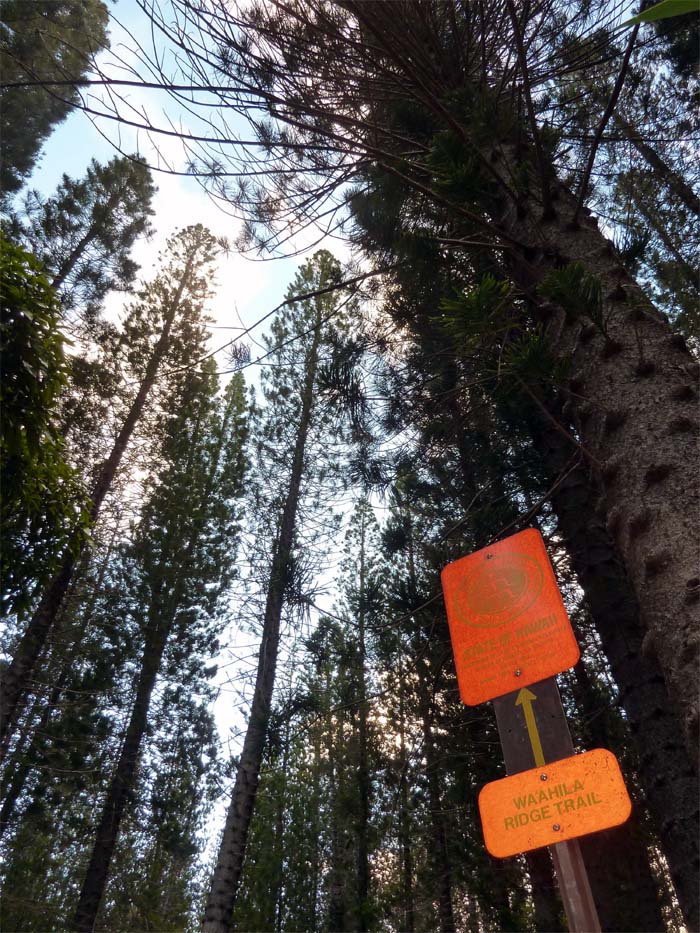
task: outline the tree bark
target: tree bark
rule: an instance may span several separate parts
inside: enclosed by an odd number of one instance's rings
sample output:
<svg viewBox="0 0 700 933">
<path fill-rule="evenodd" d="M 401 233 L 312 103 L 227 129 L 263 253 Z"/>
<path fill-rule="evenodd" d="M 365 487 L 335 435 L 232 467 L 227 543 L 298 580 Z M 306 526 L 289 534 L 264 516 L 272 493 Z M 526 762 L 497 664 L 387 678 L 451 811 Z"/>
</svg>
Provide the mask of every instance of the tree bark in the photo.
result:
<svg viewBox="0 0 700 933">
<path fill-rule="evenodd" d="M 452 903 L 452 877 L 447 847 L 447 838 L 442 809 L 442 799 L 438 766 L 433 737 L 430 686 L 428 682 L 428 667 L 421 646 L 416 645 L 417 658 L 416 662 L 418 711 L 422 725 L 423 745 L 428 783 L 428 799 L 431 817 L 433 843 L 430 855 L 437 894 L 438 908 L 438 919 L 441 933 L 455 933 L 455 924 Z M 416 606 L 418 590 L 414 548 L 412 515 L 409 507 L 403 506 L 407 533 L 409 588 L 411 603 Z"/>
<path fill-rule="evenodd" d="M 179 569 L 173 586 L 163 586 L 162 576 L 152 597 L 148 620 L 148 626 L 135 701 L 116 770 L 111 781 L 73 923 L 73 929 L 79 933 L 90 933 L 94 928 L 107 881 L 110 864 L 116 844 L 125 807 L 132 792 L 136 777 L 139 753 L 146 728 L 151 696 L 169 637 L 184 595 L 188 577 L 187 572 L 206 524 L 205 509 L 212 496 L 214 481 L 220 460 L 228 415 L 227 411 L 220 440 L 197 501 L 190 501 L 190 515 L 197 516 L 185 541 L 179 541 L 178 528 L 170 528 L 171 539 L 170 556 Z M 199 433 L 201 408 L 195 423 L 195 432 Z M 191 455 L 187 462 L 187 475 L 191 475 L 192 462 Z M 166 565 L 170 563 L 167 556 L 163 560 Z"/>
<path fill-rule="evenodd" d="M 89 244 L 95 239 L 100 228 L 99 222 L 95 220 L 67 257 L 60 265 L 51 283 L 53 289 L 58 291 Z M 125 189 L 121 187 L 111 194 L 102 208 L 104 215 L 111 213 L 117 207 Z"/>
<path fill-rule="evenodd" d="M 297 513 L 304 467 L 305 448 L 312 417 L 321 320 L 319 314 L 306 365 L 301 411 L 288 487 L 273 558 L 267 596 L 255 686 L 249 719 L 217 861 L 214 871 L 202 926 L 203 933 L 227 933 L 231 928 L 233 910 L 238 892 L 245 854 L 247 839 L 254 808 L 271 707 L 280 634 L 280 620 L 290 572 Z"/>
<path fill-rule="evenodd" d="M 83 535 L 76 533 L 66 551 L 59 569 L 48 585 L 20 641 L 10 664 L 3 673 L 0 689 L 0 761 L 4 758 L 27 697 L 31 692 L 31 681 L 37 663 L 49 634 L 55 626 L 59 611 L 73 579 L 76 568 L 82 556 L 87 553 L 87 543 Z M 174 296 L 165 318 L 162 331 L 148 362 L 144 376 L 108 458 L 102 466 L 91 493 L 88 517 L 90 525 L 94 525 L 99 515 L 103 501 L 111 486 L 135 427 L 141 417 L 161 364 L 168 350 L 171 330 L 191 273 L 194 257 L 193 253 L 188 259 Z"/>
<path fill-rule="evenodd" d="M 669 691 L 669 699 L 683 728 L 689 753 L 697 762 L 699 715 L 697 691 L 688 688 L 698 678 L 700 581 L 697 566 L 700 493 L 692 479 L 696 462 L 698 367 L 684 343 L 621 266 L 613 248 L 591 219 L 573 229 L 568 219 L 573 216 L 575 201 L 569 192 L 559 188 L 558 217 L 546 223 L 538 218 L 538 204 L 533 195 L 526 207 L 510 204 L 502 220 L 509 234 L 525 245 L 508 249 L 505 259 L 514 280 L 534 302 L 546 323 L 545 334 L 553 355 L 571 368 L 569 402 L 578 434 L 603 491 L 599 506 L 638 600 L 642 623 L 648 634 L 644 649 L 656 654 Z M 536 290 L 548 274 L 572 262 L 580 262 L 602 285 L 602 305 L 598 321 L 584 319 L 537 296 Z"/>
<path fill-rule="evenodd" d="M 640 623 L 638 603 L 602 517 L 591 511 L 590 503 L 598 497 L 596 479 L 591 469 L 580 463 L 554 490 L 552 500 L 572 567 L 582 587 L 604 650 L 620 692 L 620 700 L 626 714 L 639 766 L 639 778 L 683 912 L 691 929 L 699 929 L 697 876 L 700 865 L 700 826 L 697 797 L 697 773 L 686 748 L 679 725 L 671 705 L 657 657 L 645 648 L 645 633 Z M 574 448 L 549 420 L 542 418 L 535 432 L 536 444 L 549 468 L 552 482 L 567 469 Z M 552 418 L 561 418 L 560 409 L 552 407 Z"/>
<path fill-rule="evenodd" d="M 56 274 L 52 280 L 51 285 L 54 290 L 58 291 L 72 270 L 85 249 L 95 237 L 98 231 L 98 226 L 94 223 L 89 227 L 87 231 L 74 248 L 69 255 L 61 264 Z"/>
<path fill-rule="evenodd" d="M 62 663 L 43 712 L 39 718 L 38 724 L 34 725 L 35 711 L 38 707 L 38 697 L 34 702 L 34 709 L 27 715 L 13 753 L 14 762 L 10 759 L 6 764 L 6 773 L 0 788 L 0 798 L 4 801 L 0 813 L 0 840 L 11 823 L 17 801 L 23 789 L 26 779 L 37 766 L 36 758 L 30 757 L 30 750 L 39 732 L 47 734 L 54 712 L 58 707 L 64 687 L 69 679 L 72 667 L 72 657 L 76 654 L 91 618 L 94 607 L 94 599 L 81 614 L 81 618 L 77 626 L 77 635 L 72 637 L 67 650 L 68 660 Z M 117 534 L 117 523 L 94 585 L 94 591 L 100 591 L 107 571 Z"/>
<path fill-rule="evenodd" d="M 340 771 L 336 764 L 335 745 L 333 735 L 332 713 L 328 717 L 327 740 L 326 744 L 328 763 L 330 814 L 330 859 L 327 914 L 329 930 L 333 933 L 345 933 L 347 928 L 346 917 L 348 912 L 346 906 L 345 880 L 348 875 L 343 840 L 339 820 L 338 789 L 338 775 Z M 327 696 L 330 696 L 329 677 L 327 677 Z"/>
<path fill-rule="evenodd" d="M 116 843 L 123 814 L 134 785 L 140 749 L 147 722 L 150 699 L 159 669 L 171 625 L 162 625 L 146 645 L 134 704 L 117 766 L 111 782 L 98 827 L 91 857 L 81 891 L 72 927 L 76 933 L 92 933 L 106 883 L 110 864 Z"/>
<path fill-rule="evenodd" d="M 607 931 L 625 933 L 631 929 L 643 933 L 657 933 L 665 927 L 659 899 L 658 885 L 650 867 L 648 841 L 640 824 L 638 813 L 633 811 L 631 818 L 623 825 L 606 831 L 603 837 L 589 836 L 580 838 L 579 842 L 588 873 L 602 928 Z M 610 748 L 613 744 L 608 722 L 609 710 L 601 707 L 583 662 L 579 661 L 575 669 L 576 685 L 574 689 L 578 705 L 585 718 L 592 746 Z"/>
</svg>

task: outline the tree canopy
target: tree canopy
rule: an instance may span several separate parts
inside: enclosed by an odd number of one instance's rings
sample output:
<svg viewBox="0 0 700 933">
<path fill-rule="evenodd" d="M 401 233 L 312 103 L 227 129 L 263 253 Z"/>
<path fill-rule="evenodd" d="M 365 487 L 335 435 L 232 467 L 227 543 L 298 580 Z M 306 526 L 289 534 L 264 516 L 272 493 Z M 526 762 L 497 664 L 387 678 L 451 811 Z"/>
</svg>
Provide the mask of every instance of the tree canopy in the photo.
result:
<svg viewBox="0 0 700 933">
<path fill-rule="evenodd" d="M 599 747 L 614 752 L 633 804 L 626 823 L 576 840 L 566 856 L 583 864 L 600 929 L 679 932 L 698 929 L 698 696 L 700 582 L 697 573 L 698 287 L 695 258 L 700 201 L 696 160 L 698 75 L 692 59 L 698 21 L 610 4 L 455 0 L 209 0 L 138 4 L 151 38 L 105 56 L 107 13 L 98 1 L 86 5 L 6 3 L 2 11 L 3 89 L 13 127 L 6 150 L 2 262 L 3 633 L 0 798 L 3 921 L 9 930 L 402 931 L 549 931 L 579 928 L 559 846 L 496 860 L 485 848 L 477 797 L 485 784 L 532 769 L 539 786 L 553 761 Z M 530 688 L 527 711 L 516 691 L 472 707 L 462 703 L 440 580 L 445 565 L 527 528 L 540 532 L 582 657 L 574 667 Z M 298 257 L 296 270 L 274 309 L 257 299 L 253 319 L 209 318 L 216 265 L 231 247 L 194 218 L 171 235 L 153 276 L 137 281 L 145 237 L 159 229 L 152 170 L 188 174 L 236 218 L 236 248 L 249 258 Z M 67 170 L 55 194 L 19 191 L 52 127 L 75 105 L 149 139 L 146 155 L 125 150 L 76 179 Z M 164 137 L 182 147 L 182 165 L 156 149 Z M 134 88 L 159 107 L 132 105 Z M 513 755 L 507 730 L 523 740 Z M 499 583 L 517 591 L 517 573 Z M 35 100 L 32 120 L 16 119 Z"/>
</svg>

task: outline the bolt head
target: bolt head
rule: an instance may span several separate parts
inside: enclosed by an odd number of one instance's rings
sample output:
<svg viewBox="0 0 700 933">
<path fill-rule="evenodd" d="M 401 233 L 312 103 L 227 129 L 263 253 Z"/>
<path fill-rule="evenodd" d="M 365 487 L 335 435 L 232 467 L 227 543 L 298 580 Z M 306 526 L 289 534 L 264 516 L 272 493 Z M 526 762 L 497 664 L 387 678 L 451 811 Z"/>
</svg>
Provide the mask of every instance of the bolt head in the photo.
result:
<svg viewBox="0 0 700 933">
<path fill-rule="evenodd" d="M 519 677 L 521 676 L 522 672 L 520 669 L 516 669 L 515 673 L 514 671 L 514 676 Z"/>
<path fill-rule="evenodd" d="M 540 780 L 543 781 L 547 781 L 548 779 L 548 777 L 546 773 L 544 773 L 540 775 Z"/>
<path fill-rule="evenodd" d="M 555 831 L 560 831 L 561 828 L 559 823 L 554 823 L 552 829 Z"/>
</svg>

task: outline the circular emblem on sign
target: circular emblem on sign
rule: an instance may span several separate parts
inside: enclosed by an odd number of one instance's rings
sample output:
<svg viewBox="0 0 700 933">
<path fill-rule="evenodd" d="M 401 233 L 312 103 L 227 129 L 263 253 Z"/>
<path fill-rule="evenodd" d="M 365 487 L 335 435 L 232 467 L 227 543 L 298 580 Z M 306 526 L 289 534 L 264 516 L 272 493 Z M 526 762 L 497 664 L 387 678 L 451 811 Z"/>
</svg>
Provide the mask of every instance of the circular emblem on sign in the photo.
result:
<svg viewBox="0 0 700 933">
<path fill-rule="evenodd" d="M 495 554 L 489 559 L 485 559 L 466 576 L 457 593 L 457 600 L 461 619 L 468 625 L 487 628 L 500 626 L 517 618 L 531 606 L 540 594 L 543 583 L 542 569 L 536 560 L 523 554 Z"/>
</svg>

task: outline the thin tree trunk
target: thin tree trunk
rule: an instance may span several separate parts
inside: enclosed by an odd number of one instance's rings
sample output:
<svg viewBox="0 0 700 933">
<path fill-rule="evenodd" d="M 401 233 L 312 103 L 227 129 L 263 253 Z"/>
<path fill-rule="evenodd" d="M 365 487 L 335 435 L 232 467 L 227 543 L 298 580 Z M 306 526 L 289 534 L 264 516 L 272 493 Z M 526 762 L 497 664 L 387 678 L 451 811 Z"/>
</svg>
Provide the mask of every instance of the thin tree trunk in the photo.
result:
<svg viewBox="0 0 700 933">
<path fill-rule="evenodd" d="M 280 634 L 280 622 L 286 588 L 288 584 L 303 471 L 306 442 L 311 423 L 321 321 L 318 315 L 313 339 L 307 360 L 300 419 L 295 445 L 289 483 L 273 558 L 268 588 L 256 680 L 249 719 L 217 861 L 214 871 L 202 926 L 203 933 L 227 933 L 231 928 L 233 910 L 238 892 L 249 830 L 254 808 L 271 707 Z"/>
<path fill-rule="evenodd" d="M 39 712 L 40 698 L 37 696 L 20 732 L 12 757 L 8 760 L 0 789 L 0 797 L 3 801 L 2 808 L 0 812 L 0 839 L 2 839 L 12 820 L 17 802 L 20 796 L 27 778 L 31 773 L 36 763 L 28 758 L 35 733 L 33 722 Z M 48 723 L 48 716 L 51 706 L 50 700 L 48 705 L 44 710 L 39 719 L 41 729 Z"/>
<path fill-rule="evenodd" d="M 366 655 L 365 632 L 366 581 L 365 576 L 365 516 L 363 511 L 361 518 L 360 547 L 358 625 L 359 669 L 358 737 L 359 741 L 358 782 L 360 805 L 358 828 L 357 877 L 358 887 L 358 930 L 363 933 L 367 930 L 367 914 L 369 898 L 368 832 L 370 803 L 370 780 L 368 764 L 368 751 L 367 724 L 368 714 L 366 693 L 365 668 Z"/>
<path fill-rule="evenodd" d="M 447 847 L 447 839 L 442 808 L 442 802 L 437 758 L 435 752 L 431 720 L 431 701 L 429 690 L 427 664 L 418 647 L 418 658 L 416 664 L 416 669 L 418 676 L 418 708 L 421 719 L 423 735 L 423 745 L 428 783 L 428 796 L 433 836 L 431 858 L 437 892 L 439 925 L 441 933 L 454 933 L 455 925 L 452 904 L 452 879 Z M 409 508 L 405 508 L 404 513 L 407 526 L 409 589 L 412 605 L 417 603 L 417 583 L 414 548 L 412 519 Z"/>
<path fill-rule="evenodd" d="M 3 674 L 0 690 L 0 761 L 4 758 L 28 694 L 32 692 L 32 678 L 36 665 L 50 632 L 54 628 L 60 608 L 71 585 L 77 565 L 89 547 L 83 535 L 76 534 L 67 549 L 59 569 L 48 585 L 20 641 L 10 664 Z M 162 331 L 147 365 L 144 377 L 108 458 L 103 464 L 91 493 L 89 512 L 90 526 L 96 522 L 104 499 L 112 484 L 124 453 L 135 427 L 142 415 L 159 368 L 168 350 L 171 330 L 189 280 L 194 259 L 192 254 L 188 259 L 174 297 L 165 317 Z"/>
<path fill-rule="evenodd" d="M 673 171 L 651 145 L 644 141 L 636 128 L 617 111 L 613 116 L 614 121 L 653 170 L 662 183 L 679 198 L 689 211 L 697 216 L 700 212 L 700 200 L 693 190 L 677 172 Z"/>
<path fill-rule="evenodd" d="M 330 855 L 328 909 L 327 907 L 328 926 L 330 933 L 343 933 L 346 929 L 346 901 L 344 881 L 347 873 L 341 843 L 341 831 L 339 823 L 338 782 L 337 778 L 340 771 L 336 764 L 336 759 L 333 726 L 333 713 L 330 709 L 327 716 L 326 741 L 326 751 L 329 789 L 328 794 L 330 809 Z M 330 672 L 326 666 L 326 687 L 325 694 L 327 698 L 331 698 L 331 689 Z"/>
<path fill-rule="evenodd" d="M 601 642 L 619 689 L 639 764 L 639 779 L 665 855 L 681 907 L 691 929 L 698 929 L 698 903 L 697 872 L 700 862 L 697 796 L 697 773 L 688 753 L 664 683 L 657 657 L 645 648 L 645 633 L 639 621 L 639 607 L 603 519 L 591 510 L 590 503 L 597 498 L 596 484 L 590 470 L 581 463 L 555 487 L 552 500 L 573 569 L 583 589 Z M 544 417 L 536 430 L 536 443 L 551 471 L 552 480 L 567 469 L 574 446 Z M 551 408 L 553 418 L 561 418 L 559 409 Z"/>
<path fill-rule="evenodd" d="M 64 661 L 55 684 L 52 688 L 47 704 L 40 718 L 39 725 L 32 728 L 34 712 L 29 714 L 13 756 L 16 762 L 23 761 L 14 765 L 8 762 L 5 776 L 0 791 L 0 799 L 4 799 L 0 815 L 0 840 L 8 828 L 14 814 L 14 810 L 27 778 L 36 766 L 36 760 L 30 762 L 26 752 L 22 752 L 22 746 L 31 746 L 35 739 L 37 731 L 47 732 L 54 712 L 58 706 L 64 686 L 68 681 L 72 667 L 72 659 L 76 654 L 92 615 L 94 600 L 81 614 L 81 620 L 78 624 L 78 636 L 70 645 L 69 660 Z M 118 522 L 108 548 L 104 556 L 98 577 L 93 586 L 93 592 L 99 592 L 105 577 L 116 538 Z"/>
<path fill-rule="evenodd" d="M 95 239 L 100 227 L 98 222 L 94 221 L 66 259 L 61 263 L 51 283 L 52 288 L 58 291 L 79 260 L 88 245 Z M 117 206 L 124 191 L 123 187 L 111 194 L 102 208 L 106 216 L 112 212 Z"/>
<path fill-rule="evenodd" d="M 697 691 L 688 688 L 698 680 L 700 581 L 697 567 L 700 496 L 693 480 L 696 458 L 698 367 L 684 343 L 624 270 L 611 244 L 590 219 L 572 229 L 574 198 L 567 190 L 558 189 L 558 216 L 547 224 L 538 218 L 538 203 L 533 195 L 523 217 L 513 202 L 502 218 L 508 233 L 526 246 L 509 249 L 506 259 L 512 275 L 546 321 L 545 334 L 554 356 L 571 367 L 569 400 L 579 436 L 604 492 L 600 506 L 639 603 L 642 622 L 648 633 L 645 650 L 656 654 L 667 685 L 670 701 L 685 732 L 689 754 L 697 761 L 700 724 Z M 602 305 L 592 321 L 537 296 L 537 289 L 549 272 L 578 261 L 601 283 Z M 589 501 L 588 516 L 595 518 Z"/>
<path fill-rule="evenodd" d="M 413 891 L 413 864 L 410 831 L 410 820 L 408 790 L 408 760 L 405 739 L 405 704 L 404 691 L 405 687 L 402 661 L 399 655 L 399 723 L 400 751 L 400 788 L 399 841 L 401 851 L 402 877 L 402 899 L 404 916 L 403 933 L 414 933 L 415 927 L 415 909 Z"/>
<path fill-rule="evenodd" d="M 439 766 L 435 749 L 431 718 L 428 676 L 425 661 L 422 659 L 417 662 L 419 705 L 423 734 L 423 750 L 426 762 L 426 773 L 428 784 L 428 797 L 431 816 L 432 834 L 432 859 L 438 906 L 439 930 L 443 933 L 455 933 L 455 923 L 452 904 L 452 876 L 447 847 L 447 835 L 442 807 Z"/>
<path fill-rule="evenodd" d="M 654 210 L 650 208 L 644 197 L 635 192 L 636 187 L 633 174 L 632 179 L 634 203 L 636 207 L 659 238 L 673 258 L 677 268 L 684 280 L 687 287 L 693 290 L 696 296 L 700 288 L 700 277 L 697 268 L 693 268 L 682 255 L 663 224 L 659 222 L 658 216 Z"/>
<path fill-rule="evenodd" d="M 146 728 L 150 700 L 171 626 L 167 623 L 157 630 L 146 645 L 134 704 L 117 766 L 112 779 L 96 834 L 95 842 L 71 928 L 78 933 L 92 933 L 106 883 L 110 864 L 116 843 L 123 814 L 134 784 L 141 744 Z"/>
<path fill-rule="evenodd" d="M 284 899 L 285 851 L 285 836 L 284 817 L 286 802 L 287 780 L 289 757 L 290 731 L 290 717 L 287 715 L 284 728 L 284 740 L 281 765 L 281 788 L 276 802 L 275 827 L 275 855 L 276 859 L 275 874 L 273 885 L 272 901 L 274 905 L 274 924 L 276 933 L 282 933 L 284 926 L 285 908 Z"/>
<path fill-rule="evenodd" d="M 176 549 L 173 559 L 179 566 L 175 584 L 168 594 L 160 591 L 153 594 L 146 640 L 134 705 L 116 770 L 112 778 L 98 828 L 90 861 L 83 884 L 73 923 L 75 933 L 91 933 L 95 924 L 107 881 L 111 861 L 116 844 L 125 807 L 132 792 L 136 777 L 139 754 L 146 727 L 151 695 L 161 664 L 163 656 L 187 583 L 187 571 L 204 527 L 204 509 L 211 496 L 226 433 L 225 420 L 219 443 L 198 502 L 191 502 L 190 513 L 199 516 L 182 546 Z M 201 409 L 197 413 L 195 433 L 199 433 Z M 189 476 L 192 464 L 190 458 L 187 465 Z M 191 452 L 196 448 L 192 442 Z"/>
<path fill-rule="evenodd" d="M 311 842 L 312 850 L 311 866 L 312 878 L 311 930 L 316 930 L 318 922 L 319 890 L 319 881 L 321 868 L 320 861 L 320 834 L 319 815 L 321 811 L 321 789 L 320 785 L 322 764 L 320 750 L 320 735 L 315 730 L 313 742 L 314 752 L 313 789 L 312 838 Z"/>
<path fill-rule="evenodd" d="M 58 291 L 72 270 L 86 248 L 95 237 L 98 230 L 98 224 L 92 224 L 84 235 L 76 245 L 69 255 L 61 264 L 54 277 L 51 282 L 51 285 L 54 290 Z"/>
</svg>

